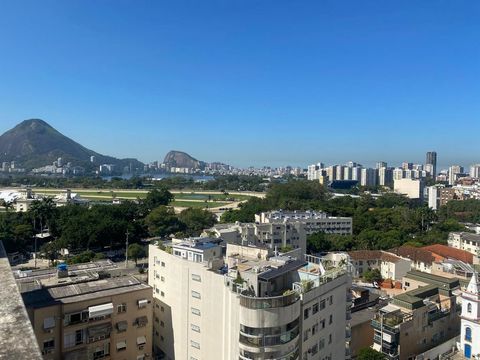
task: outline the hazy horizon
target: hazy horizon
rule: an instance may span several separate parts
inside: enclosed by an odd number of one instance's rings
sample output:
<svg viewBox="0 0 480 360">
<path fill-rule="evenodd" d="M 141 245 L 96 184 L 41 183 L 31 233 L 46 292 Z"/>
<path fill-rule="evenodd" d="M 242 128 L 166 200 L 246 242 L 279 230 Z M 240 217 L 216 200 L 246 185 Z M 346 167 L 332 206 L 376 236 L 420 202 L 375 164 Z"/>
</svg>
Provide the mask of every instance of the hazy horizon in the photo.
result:
<svg viewBox="0 0 480 360">
<path fill-rule="evenodd" d="M 353 160 L 372 167 L 377 160 L 398 166 L 403 160 L 424 164 L 426 151 L 437 150 L 440 169 L 452 164 L 468 165 L 480 162 L 478 134 L 480 130 L 480 49 L 478 44 L 480 4 L 475 2 L 406 1 L 402 3 L 314 1 L 295 3 L 288 1 L 197 2 L 93 1 L 72 2 L 31 0 L 26 2 L 4 1 L 0 7 L 0 50 L 7 55 L 0 58 L 0 129 L 2 133 L 25 119 L 41 118 L 67 136 L 97 152 L 121 158 L 134 157 L 144 162 L 161 160 L 170 149 L 183 150 L 199 160 L 222 162 L 236 166 L 305 166 L 319 161 L 331 164 Z"/>
</svg>

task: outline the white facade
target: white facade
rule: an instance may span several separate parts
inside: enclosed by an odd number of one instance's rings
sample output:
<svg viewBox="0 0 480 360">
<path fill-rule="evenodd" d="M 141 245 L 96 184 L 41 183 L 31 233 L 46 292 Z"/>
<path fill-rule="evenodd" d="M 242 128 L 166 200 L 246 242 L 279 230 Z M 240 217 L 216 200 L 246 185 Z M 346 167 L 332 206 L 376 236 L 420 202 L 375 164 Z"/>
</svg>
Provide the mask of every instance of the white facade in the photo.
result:
<svg viewBox="0 0 480 360">
<path fill-rule="evenodd" d="M 461 232 L 450 232 L 448 240 L 448 246 L 459 249 L 467 251 L 477 256 L 480 254 L 480 235 L 471 233 Z"/>
<path fill-rule="evenodd" d="M 423 199 L 423 194 L 424 184 L 422 180 L 416 179 L 396 179 L 394 182 L 394 191 L 401 194 L 405 195 L 412 199 Z"/>
<path fill-rule="evenodd" d="M 196 258 L 188 256 L 189 244 L 170 245 L 163 250 L 154 244 L 149 247 L 149 282 L 154 288 L 154 345 L 157 355 L 161 351 L 166 355 L 166 359 L 188 360 L 201 359 L 216 360 L 233 359 L 303 359 L 308 360 L 345 359 L 348 352 L 348 327 L 349 307 L 347 301 L 347 290 L 350 285 L 350 278 L 347 272 L 340 267 L 327 267 L 320 264 L 318 257 L 305 261 L 276 257 L 266 250 L 257 248 L 228 245 L 225 259 L 211 252 L 209 257 Z M 201 253 L 205 247 L 212 250 L 219 248 L 208 243 L 190 244 L 194 252 Z"/>
<path fill-rule="evenodd" d="M 477 274 L 474 273 L 470 281 L 466 291 L 462 293 L 461 331 L 460 342 L 461 351 L 465 358 L 480 358 L 480 292 Z"/>
</svg>

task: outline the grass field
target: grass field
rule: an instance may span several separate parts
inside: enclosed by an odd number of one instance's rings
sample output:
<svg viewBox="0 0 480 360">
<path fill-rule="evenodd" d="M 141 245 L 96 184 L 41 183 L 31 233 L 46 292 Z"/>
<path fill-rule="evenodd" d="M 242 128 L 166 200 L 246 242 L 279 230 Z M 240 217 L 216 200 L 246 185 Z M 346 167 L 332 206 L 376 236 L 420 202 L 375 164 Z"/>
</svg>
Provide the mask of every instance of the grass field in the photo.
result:
<svg viewBox="0 0 480 360">
<path fill-rule="evenodd" d="M 190 192 L 181 192 L 179 193 L 174 193 L 175 200 L 170 205 L 177 207 L 185 207 L 206 208 L 207 204 L 204 200 L 208 200 L 208 208 L 222 207 L 233 202 L 229 199 L 234 199 L 234 201 L 246 201 L 251 197 L 250 195 L 234 194 L 228 195 L 218 192 L 206 192 L 202 193 Z M 83 198 L 94 201 L 109 202 L 114 198 L 129 200 L 143 199 L 147 196 L 148 190 L 129 190 L 121 189 L 117 190 L 101 189 L 72 189 L 72 193 L 76 193 Z M 58 189 L 35 189 L 34 192 L 38 194 L 53 196 L 64 192 L 64 190 Z"/>
</svg>

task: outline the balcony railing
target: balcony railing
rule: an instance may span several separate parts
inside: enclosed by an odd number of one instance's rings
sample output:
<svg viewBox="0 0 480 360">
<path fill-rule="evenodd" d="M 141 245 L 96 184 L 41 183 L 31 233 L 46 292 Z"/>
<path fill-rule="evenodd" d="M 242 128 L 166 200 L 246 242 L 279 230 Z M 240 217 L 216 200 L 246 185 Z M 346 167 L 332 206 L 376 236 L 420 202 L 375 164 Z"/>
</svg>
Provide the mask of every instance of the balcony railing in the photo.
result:
<svg viewBox="0 0 480 360">
<path fill-rule="evenodd" d="M 297 291 L 289 294 L 275 297 L 253 297 L 245 295 L 240 294 L 240 302 L 241 306 L 251 309 L 265 309 L 286 307 L 291 305 L 298 301 L 300 297 Z"/>
</svg>

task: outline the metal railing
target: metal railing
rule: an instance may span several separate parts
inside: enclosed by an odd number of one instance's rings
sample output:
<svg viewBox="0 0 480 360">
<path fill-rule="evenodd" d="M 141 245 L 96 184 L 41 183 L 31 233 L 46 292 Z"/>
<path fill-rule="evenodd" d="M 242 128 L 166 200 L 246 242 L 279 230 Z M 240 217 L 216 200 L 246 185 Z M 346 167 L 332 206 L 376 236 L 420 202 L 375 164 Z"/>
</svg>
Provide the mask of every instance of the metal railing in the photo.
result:
<svg viewBox="0 0 480 360">
<path fill-rule="evenodd" d="M 280 296 L 272 297 L 253 297 L 241 294 L 240 295 L 240 302 L 241 306 L 251 309 L 265 309 L 286 307 L 291 305 L 298 301 L 300 297 L 297 291 L 289 294 Z"/>
</svg>

